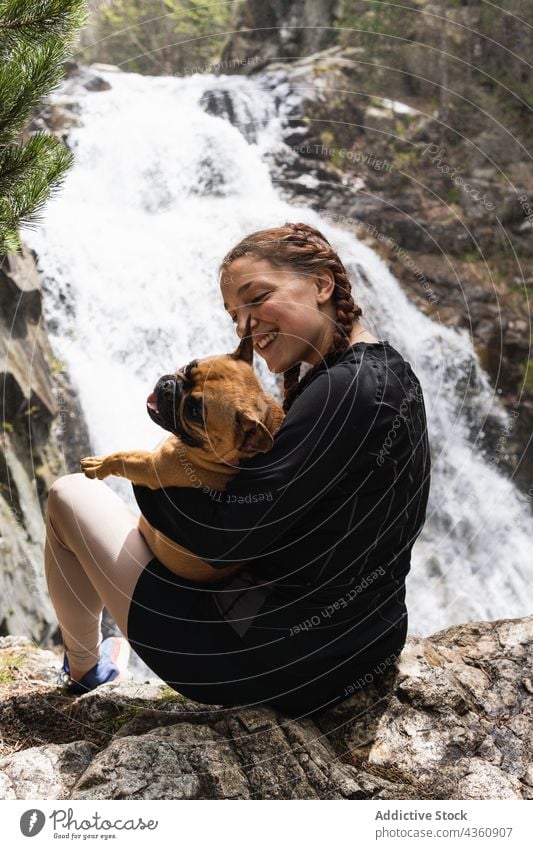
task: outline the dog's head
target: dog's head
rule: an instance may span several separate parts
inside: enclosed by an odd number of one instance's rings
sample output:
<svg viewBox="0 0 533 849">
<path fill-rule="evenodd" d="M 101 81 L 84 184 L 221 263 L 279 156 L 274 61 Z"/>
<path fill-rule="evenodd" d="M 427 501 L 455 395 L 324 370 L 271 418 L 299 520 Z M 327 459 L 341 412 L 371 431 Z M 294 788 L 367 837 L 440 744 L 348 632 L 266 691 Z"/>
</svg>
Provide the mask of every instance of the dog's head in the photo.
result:
<svg viewBox="0 0 533 849">
<path fill-rule="evenodd" d="M 253 341 L 248 320 L 243 338 L 234 352 L 192 361 L 175 373 L 161 376 L 147 400 L 147 411 L 154 422 L 175 435 L 186 445 L 214 454 L 217 459 L 233 464 L 242 458 L 267 451 L 272 447 L 274 434 L 282 423 L 283 415 L 280 405 L 264 391 L 253 369 Z"/>
</svg>

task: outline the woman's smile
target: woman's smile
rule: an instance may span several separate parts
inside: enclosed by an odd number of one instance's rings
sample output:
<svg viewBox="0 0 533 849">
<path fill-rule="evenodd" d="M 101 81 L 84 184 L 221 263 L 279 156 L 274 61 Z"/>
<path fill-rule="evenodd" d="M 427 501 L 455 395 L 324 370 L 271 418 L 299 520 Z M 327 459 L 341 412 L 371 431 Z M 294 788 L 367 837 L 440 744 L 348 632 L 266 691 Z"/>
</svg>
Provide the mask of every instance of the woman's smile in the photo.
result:
<svg viewBox="0 0 533 849">
<path fill-rule="evenodd" d="M 256 348 L 263 352 L 266 348 L 271 346 L 272 342 L 276 339 L 278 335 L 278 331 L 272 331 L 266 334 L 259 334 L 257 341 L 255 343 Z"/>
</svg>

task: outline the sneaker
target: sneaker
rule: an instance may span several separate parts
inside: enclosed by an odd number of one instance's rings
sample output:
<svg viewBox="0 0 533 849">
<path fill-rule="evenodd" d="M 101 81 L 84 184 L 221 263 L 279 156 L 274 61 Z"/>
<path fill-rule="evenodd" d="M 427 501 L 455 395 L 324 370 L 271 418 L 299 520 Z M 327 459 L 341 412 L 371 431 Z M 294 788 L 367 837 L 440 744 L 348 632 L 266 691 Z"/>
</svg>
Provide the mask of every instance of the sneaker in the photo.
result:
<svg viewBox="0 0 533 849">
<path fill-rule="evenodd" d="M 67 655 L 64 653 L 63 666 L 58 674 L 58 683 L 65 685 L 68 694 L 77 695 L 91 691 L 102 684 L 116 680 L 124 680 L 130 677 L 127 671 L 130 652 L 130 645 L 124 638 L 116 637 L 109 637 L 102 642 L 100 648 L 100 658 L 97 664 L 84 675 L 80 681 L 76 681 L 70 677 L 70 670 Z"/>
</svg>

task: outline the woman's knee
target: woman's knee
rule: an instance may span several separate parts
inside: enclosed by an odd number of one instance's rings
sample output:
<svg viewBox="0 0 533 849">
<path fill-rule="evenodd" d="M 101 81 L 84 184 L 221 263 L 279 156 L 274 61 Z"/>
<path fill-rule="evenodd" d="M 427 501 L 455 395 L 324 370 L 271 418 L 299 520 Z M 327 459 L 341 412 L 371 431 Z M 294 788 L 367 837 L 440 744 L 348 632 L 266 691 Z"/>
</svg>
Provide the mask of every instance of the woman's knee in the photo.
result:
<svg viewBox="0 0 533 849">
<path fill-rule="evenodd" d="M 92 483 L 83 473 L 75 473 L 62 476 L 55 481 L 49 489 L 45 513 L 50 519 L 57 518 L 64 513 L 66 506 L 74 508 L 76 500 L 85 487 L 85 482 Z"/>
</svg>

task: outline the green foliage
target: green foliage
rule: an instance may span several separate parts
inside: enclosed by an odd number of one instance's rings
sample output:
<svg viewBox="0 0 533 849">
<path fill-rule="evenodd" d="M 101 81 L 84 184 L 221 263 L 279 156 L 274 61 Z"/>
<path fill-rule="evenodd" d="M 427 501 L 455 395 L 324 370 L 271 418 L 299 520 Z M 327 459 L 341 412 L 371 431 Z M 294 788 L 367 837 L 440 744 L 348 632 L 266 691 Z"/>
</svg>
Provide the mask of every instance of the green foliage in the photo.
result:
<svg viewBox="0 0 533 849">
<path fill-rule="evenodd" d="M 529 393 L 533 393 L 533 359 L 527 359 L 524 366 L 523 379 L 523 386 L 524 392 Z"/>
<path fill-rule="evenodd" d="M 503 4 L 458 0 L 344 0 L 339 25 L 339 40 L 342 46 L 356 47 L 362 52 L 357 56 L 366 91 L 400 99 L 412 96 L 434 101 L 440 119 L 463 130 L 465 136 L 477 131 L 476 123 L 486 121 L 486 113 L 496 114 L 519 133 L 519 122 L 531 124 L 533 101 L 533 72 L 528 62 L 533 52 L 533 29 L 527 23 L 531 16 L 531 0 L 508 0 Z"/>
<path fill-rule="evenodd" d="M 24 145 L 12 145 L 0 150 L 0 220 L 3 232 L 0 238 L 0 254 L 18 250 L 19 246 L 18 228 L 22 222 L 28 224 L 37 222 L 42 208 L 50 196 L 60 185 L 72 161 L 72 156 L 55 138 L 42 134 L 37 134 L 29 139 Z"/>
<path fill-rule="evenodd" d="M 5 652 L 0 658 L 0 684 L 7 684 L 12 683 L 15 679 L 15 672 L 27 663 L 27 658 L 22 654 L 14 652 Z"/>
<path fill-rule="evenodd" d="M 533 74 L 530 63 L 533 50 L 533 30 L 526 20 L 531 19 L 531 0 L 509 0 L 505 5 L 506 15 L 497 6 L 490 4 L 480 4 L 478 29 L 485 37 L 481 42 L 480 56 L 478 62 L 493 79 L 495 83 L 503 83 L 514 94 L 526 102 L 521 108 L 525 113 L 533 107 Z"/>
<path fill-rule="evenodd" d="M 24 0 L 0 0 L 0 52 L 4 57 L 8 54 L 17 52 L 22 47 L 35 48 L 42 43 L 43 37 L 70 42 L 75 32 L 83 23 L 86 17 L 85 3 L 78 0 Z"/>
<path fill-rule="evenodd" d="M 451 205 L 452 204 L 460 204 L 461 198 L 461 193 L 460 189 L 453 185 L 447 189 L 446 194 L 446 202 Z"/>
<path fill-rule="evenodd" d="M 345 44 L 353 44 L 364 47 L 371 51 L 381 46 L 386 48 L 394 44 L 394 40 L 390 38 L 380 38 L 380 36 L 395 36 L 406 39 L 414 37 L 417 19 L 417 3 L 413 0 L 404 0 L 397 5 L 391 2 L 384 3 L 379 0 L 343 0 L 339 25 L 352 31 L 343 33 L 343 40 Z"/>
<path fill-rule="evenodd" d="M 22 224 L 29 225 L 36 222 L 39 214 L 48 198 L 61 184 L 71 163 L 71 154 L 53 137 L 38 133 L 22 143 L 19 137 L 33 110 L 60 81 L 63 75 L 62 64 L 69 55 L 73 39 L 85 19 L 85 0 L 0 0 L 0 255 L 19 250 L 20 244 L 18 229 Z"/>
<path fill-rule="evenodd" d="M 51 375 L 52 379 L 55 379 L 58 375 L 62 373 L 66 365 L 59 359 L 55 357 L 52 362 Z"/>
<path fill-rule="evenodd" d="M 155 75 L 188 74 L 196 69 L 209 71 L 209 64 L 218 59 L 229 29 L 234 2 L 209 3 L 204 0 L 116 0 L 110 5 L 100 7 L 95 13 L 89 30 L 91 39 L 89 44 L 86 36 L 80 59 L 86 62 L 100 61 L 119 65 L 126 71 Z"/>
</svg>

